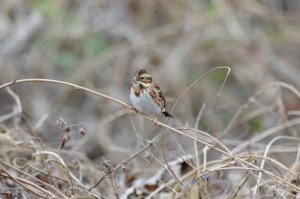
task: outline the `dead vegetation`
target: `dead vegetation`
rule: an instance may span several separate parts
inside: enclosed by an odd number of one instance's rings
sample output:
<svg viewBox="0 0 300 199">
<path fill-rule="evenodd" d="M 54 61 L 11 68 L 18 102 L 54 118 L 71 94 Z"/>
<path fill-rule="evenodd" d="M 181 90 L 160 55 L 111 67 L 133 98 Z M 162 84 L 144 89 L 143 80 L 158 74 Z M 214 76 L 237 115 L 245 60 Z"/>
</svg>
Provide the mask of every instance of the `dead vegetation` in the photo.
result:
<svg viewBox="0 0 300 199">
<path fill-rule="evenodd" d="M 295 136 L 289 136 L 283 135 L 275 137 L 267 144 L 263 156 L 251 149 L 252 145 L 279 131 L 287 129 L 297 132 L 294 126 L 300 123 L 300 119 L 286 120 L 277 125 L 268 129 L 251 139 L 251 143 L 243 142 L 231 150 L 219 140 L 228 134 L 230 130 L 238 124 L 237 120 L 244 111 L 253 103 L 258 103 L 257 98 L 267 90 L 274 87 L 281 87 L 287 89 L 300 99 L 300 92 L 292 86 L 282 82 L 275 82 L 265 86 L 254 94 L 233 116 L 224 131 L 219 134 L 219 139 L 197 129 L 205 105 L 201 108 L 194 129 L 188 126 L 175 128 L 161 122 L 157 124 L 166 129 L 145 145 L 139 135 L 132 121 L 136 136 L 143 148 L 129 158 L 122 161 L 114 167 L 113 162 L 102 157 L 102 164 L 103 170 L 101 179 L 92 187 L 90 179 L 94 177 L 95 169 L 88 165 L 82 165 L 77 156 L 72 158 L 72 153 L 65 156 L 61 150 L 71 137 L 71 129 L 78 125 L 69 125 L 61 118 L 55 122 L 61 130 L 60 141 L 60 146 L 58 150 L 46 150 L 42 140 L 25 133 L 25 137 L 20 135 L 25 130 L 17 127 L 10 129 L 3 125 L 2 147 L 7 148 L 3 153 L 4 160 L 2 160 L 1 175 L 4 179 L 9 179 L 4 183 L 8 186 L 14 182 L 20 186 L 19 194 L 26 197 L 33 195 L 45 198 L 54 198 L 58 197 L 69 198 L 74 198 L 92 196 L 98 198 L 107 198 L 94 189 L 106 178 L 110 180 L 110 184 L 116 198 L 125 197 L 125 198 L 136 197 L 150 198 L 163 189 L 168 189 L 174 198 L 210 198 L 207 187 L 208 176 L 216 172 L 222 180 L 223 171 L 243 171 L 243 175 L 237 180 L 232 182 L 222 191 L 220 195 L 215 193 L 215 197 L 220 196 L 231 198 L 247 196 L 261 197 L 261 191 L 264 196 L 295 197 L 300 190 L 298 186 L 299 176 L 298 170 L 300 151 L 296 146 L 292 152 L 297 153 L 296 160 L 293 166 L 286 165 L 275 159 L 267 156 L 274 142 L 280 140 L 291 140 L 297 143 L 300 139 Z M 146 181 L 128 175 L 125 177 L 134 178 L 133 185 L 125 190 L 122 196 L 120 183 L 116 171 L 121 167 L 123 173 L 127 173 L 132 160 L 142 153 L 145 161 L 154 176 Z M 181 147 L 182 151 L 185 155 L 175 152 L 178 157 L 176 161 L 168 162 L 164 147 L 164 137 L 167 132 L 176 133 L 195 142 L 195 158 L 190 154 L 186 154 L 185 149 Z M 43 82 L 54 83 L 71 86 L 75 89 L 92 93 L 113 101 L 131 109 L 133 108 L 127 104 L 92 90 L 76 85 L 65 82 L 43 79 L 26 79 L 22 80 L 16 80 L 0 86 L 0 89 L 6 89 L 11 96 L 15 99 L 17 110 L 22 110 L 19 98 L 8 86 L 28 82 Z M 165 164 L 160 161 L 151 151 L 153 144 L 162 137 L 162 148 L 164 156 Z M 171 111 L 171 114 L 181 98 L 199 81 L 212 71 L 202 76 L 183 92 L 176 101 Z M 19 119 L 22 111 L 14 111 L 1 117 L 8 118 Z M 221 158 L 208 161 L 207 155 L 210 150 L 217 152 Z M 203 164 L 200 165 L 197 143 L 202 145 Z M 246 190 L 241 190 L 242 186 L 251 178 L 255 182 Z M 151 160 L 157 161 L 162 168 L 157 171 L 153 171 Z M 80 128 L 78 133 L 82 135 L 86 134 L 86 129 L 83 124 L 79 124 Z M 18 173 L 18 177 L 11 175 L 7 170 Z M 141 113 L 138 114 L 151 121 L 153 119 Z M 242 183 L 234 189 L 232 183 Z M 266 164 L 273 169 L 265 169 Z M 23 175 L 31 179 L 24 179 Z M 68 160 L 68 166 L 64 159 Z M 169 177 L 163 176 L 169 173 Z M 269 110 L 266 105 L 264 109 Z M 172 135 L 174 141 L 177 139 Z M 285 114 L 280 117 L 287 117 Z M 190 134 L 194 131 L 194 136 Z M 175 142 L 180 146 L 180 142 Z M 90 161 L 85 159 L 85 163 Z"/>
<path fill-rule="evenodd" d="M 300 152 L 299 137 L 300 111 L 299 26 L 299 2 L 291 0 L 261 1 L 232 0 L 188 1 L 114 1 L 100 1 L 96 0 L 82 1 L 57 0 L 47 1 L 4 0 L 0 2 L 0 190 L 0 198 L 155 198 L 159 199 L 170 198 L 202 199 L 215 198 L 298 198 L 300 191 L 299 180 Z M 146 67 L 159 83 L 167 98 L 167 108 L 176 117 L 168 122 L 159 117 L 159 127 L 152 127 L 149 117 L 140 113 L 133 117 L 129 100 L 130 81 L 137 67 Z"/>
</svg>

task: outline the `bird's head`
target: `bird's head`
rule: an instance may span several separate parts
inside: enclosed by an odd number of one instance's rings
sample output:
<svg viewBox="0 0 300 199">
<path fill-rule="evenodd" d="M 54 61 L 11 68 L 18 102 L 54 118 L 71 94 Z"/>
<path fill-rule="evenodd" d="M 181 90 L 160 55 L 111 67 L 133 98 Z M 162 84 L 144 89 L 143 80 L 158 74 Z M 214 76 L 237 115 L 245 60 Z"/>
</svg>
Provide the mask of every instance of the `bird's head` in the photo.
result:
<svg viewBox="0 0 300 199">
<path fill-rule="evenodd" d="M 152 82 L 152 78 L 148 71 L 144 68 L 139 68 L 136 72 L 134 78 L 132 80 L 133 86 L 136 88 L 141 89 L 146 88 L 150 86 Z"/>
</svg>

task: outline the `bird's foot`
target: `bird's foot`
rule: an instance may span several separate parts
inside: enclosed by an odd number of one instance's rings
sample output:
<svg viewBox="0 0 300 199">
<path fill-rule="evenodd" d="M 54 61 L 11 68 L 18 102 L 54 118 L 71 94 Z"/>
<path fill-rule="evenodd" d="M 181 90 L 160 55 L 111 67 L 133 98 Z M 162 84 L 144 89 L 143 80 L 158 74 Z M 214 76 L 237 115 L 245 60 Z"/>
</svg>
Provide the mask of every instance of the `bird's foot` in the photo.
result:
<svg viewBox="0 0 300 199">
<path fill-rule="evenodd" d="M 154 118 L 150 121 L 153 122 L 153 126 L 156 126 L 157 124 L 157 117 Z"/>
<path fill-rule="evenodd" d="M 156 114 L 155 116 L 151 121 L 153 122 L 153 126 L 159 125 L 157 126 L 162 127 L 162 125 L 158 124 L 157 118 Z"/>
<path fill-rule="evenodd" d="M 134 107 L 131 108 L 132 112 L 132 116 L 134 117 L 137 113 L 138 111 L 139 110 Z"/>
</svg>

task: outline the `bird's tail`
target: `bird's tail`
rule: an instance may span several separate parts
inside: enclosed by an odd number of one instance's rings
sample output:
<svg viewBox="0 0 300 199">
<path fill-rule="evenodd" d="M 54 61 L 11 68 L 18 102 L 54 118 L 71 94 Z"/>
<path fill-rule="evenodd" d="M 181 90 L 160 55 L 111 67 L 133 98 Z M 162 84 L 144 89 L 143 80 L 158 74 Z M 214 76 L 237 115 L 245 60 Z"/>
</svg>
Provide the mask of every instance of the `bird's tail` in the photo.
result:
<svg viewBox="0 0 300 199">
<path fill-rule="evenodd" d="M 168 117 L 175 118 L 167 111 L 161 113 L 166 117 Z"/>
</svg>

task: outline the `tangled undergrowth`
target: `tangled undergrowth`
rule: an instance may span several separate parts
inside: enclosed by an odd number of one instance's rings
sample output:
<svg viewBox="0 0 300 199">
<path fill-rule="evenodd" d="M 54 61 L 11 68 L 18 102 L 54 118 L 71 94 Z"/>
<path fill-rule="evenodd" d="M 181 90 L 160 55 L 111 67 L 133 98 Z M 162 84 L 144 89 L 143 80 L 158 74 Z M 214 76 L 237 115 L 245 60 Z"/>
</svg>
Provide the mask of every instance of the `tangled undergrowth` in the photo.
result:
<svg viewBox="0 0 300 199">
<path fill-rule="evenodd" d="M 0 160 L 0 198 L 159 198 L 294 198 L 298 196 L 299 145 L 298 140 L 300 100 L 300 67 L 300 37 L 299 20 L 300 1 L 290 0 L 266 0 L 252 1 L 242 0 L 166 1 L 156 0 L 140 1 L 128 0 L 90 1 L 66 0 L 0 0 Z M 167 123 L 163 118 L 158 118 L 164 127 L 153 127 L 148 117 L 138 114 L 134 117 L 130 110 L 129 92 L 133 75 L 138 67 L 146 67 L 161 87 L 166 97 L 168 112 L 174 104 L 173 118 Z M 219 66 L 230 66 L 231 72 L 219 96 L 218 92 L 226 74 L 225 70 L 216 70 L 189 89 L 183 91 L 205 72 Z M 25 78 L 45 78 L 27 80 Z"/>
<path fill-rule="evenodd" d="M 131 118 L 132 125 L 135 133 L 131 139 L 136 139 L 138 144 L 131 155 L 120 162 L 114 162 L 102 156 L 102 166 L 100 170 L 95 168 L 95 166 L 85 154 L 63 148 L 71 140 L 73 135 L 82 134 L 81 144 L 85 144 L 85 140 L 92 137 L 83 123 L 70 125 L 61 117 L 55 123 L 61 131 L 59 148 L 53 148 L 43 142 L 41 138 L 35 135 L 35 131 L 47 121 L 42 118 L 33 126 L 22 112 L 22 105 L 19 96 L 9 88 L 13 85 L 28 82 L 36 82 L 53 83 L 70 86 L 81 92 L 89 92 L 120 104 L 130 110 L 131 106 L 116 99 L 86 88 L 73 84 L 54 80 L 40 79 L 23 79 L 10 82 L 2 85 L 0 89 L 6 89 L 7 93 L 15 100 L 14 110 L 10 113 L 0 116 L 0 130 L 1 154 L 0 169 L 2 193 L 1 198 L 148 198 L 250 198 L 275 198 L 294 198 L 299 196 L 300 190 L 299 183 L 300 149 L 297 126 L 300 124 L 299 111 L 294 110 L 286 112 L 279 110 L 284 110 L 284 104 L 279 94 L 272 105 L 261 105 L 257 98 L 272 88 L 283 89 L 293 94 L 300 99 L 300 92 L 291 85 L 283 82 L 273 82 L 263 87 L 252 96 L 232 115 L 226 127 L 215 137 L 210 134 L 209 130 L 205 131 L 198 130 L 198 123 L 203 117 L 204 103 L 199 113 L 193 128 L 188 125 L 174 128 L 166 123 L 158 122 L 161 127 L 153 138 L 147 141 L 143 140 L 136 129 L 133 119 Z M 242 140 L 236 144 L 223 138 L 250 120 L 267 113 L 278 118 L 278 124 L 272 126 L 261 132 L 254 134 L 250 140 Z M 173 141 L 178 147 L 177 151 L 169 151 L 164 140 L 165 136 L 172 137 Z M 187 148 L 181 145 L 181 140 L 176 139 L 176 135 L 189 140 L 194 153 L 186 153 Z M 162 141 L 162 148 L 163 160 L 151 151 L 157 148 L 160 140 Z M 211 71 L 201 77 L 185 90 L 175 103 L 171 112 L 187 91 Z M 227 68 L 228 72 L 222 87 L 217 97 L 217 101 L 230 70 L 228 67 L 220 67 L 212 70 Z M 137 118 L 142 116 L 150 121 L 153 119 L 139 112 Z M 247 112 L 251 105 L 257 105 L 257 109 Z M 216 107 L 213 112 L 213 116 L 217 115 L 218 107 L 216 102 Z M 153 162 L 157 162 L 159 167 L 153 166 Z M 171 153 L 177 157 L 171 160 Z M 143 166 L 136 159 L 142 160 Z M 114 116 L 110 121 L 118 116 Z M 116 113 L 120 115 L 125 113 Z"/>
</svg>

